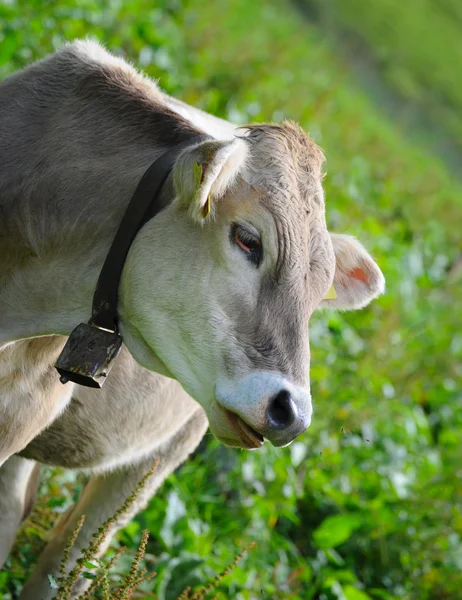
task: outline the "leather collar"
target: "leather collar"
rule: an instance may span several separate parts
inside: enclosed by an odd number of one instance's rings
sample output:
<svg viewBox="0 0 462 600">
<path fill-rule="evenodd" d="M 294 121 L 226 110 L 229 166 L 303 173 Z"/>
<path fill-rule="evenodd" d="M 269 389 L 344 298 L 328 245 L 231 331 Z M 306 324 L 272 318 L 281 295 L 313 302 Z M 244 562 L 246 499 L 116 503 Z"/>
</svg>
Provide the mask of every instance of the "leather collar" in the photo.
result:
<svg viewBox="0 0 462 600">
<path fill-rule="evenodd" d="M 187 139 L 171 148 L 154 161 L 141 178 L 127 208 L 106 258 L 99 277 L 93 299 L 91 325 L 113 332 L 117 331 L 117 302 L 119 285 L 125 261 L 132 243 L 136 235 L 145 223 L 157 215 L 168 203 L 167 199 L 161 200 L 161 192 L 164 185 L 178 155 L 186 148 L 212 138 L 207 135 L 199 135 Z"/>
</svg>

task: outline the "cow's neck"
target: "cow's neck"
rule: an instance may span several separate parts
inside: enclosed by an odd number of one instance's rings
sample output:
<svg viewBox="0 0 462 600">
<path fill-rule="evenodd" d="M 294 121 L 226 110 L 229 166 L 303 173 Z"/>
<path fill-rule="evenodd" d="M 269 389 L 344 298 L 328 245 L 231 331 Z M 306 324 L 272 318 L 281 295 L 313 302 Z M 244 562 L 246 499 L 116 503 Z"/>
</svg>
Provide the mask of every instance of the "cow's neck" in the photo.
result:
<svg viewBox="0 0 462 600">
<path fill-rule="evenodd" d="M 62 249 L 58 246 L 55 253 L 42 260 L 33 259 L 21 261 L 0 291 L 0 343 L 44 335 L 57 334 L 69 334 L 72 329 L 81 322 L 87 321 L 91 313 L 91 302 L 98 275 L 111 239 L 102 239 L 98 242 L 88 243 L 80 253 L 75 252 L 69 253 L 69 248 L 72 244 L 68 243 Z"/>
<path fill-rule="evenodd" d="M 43 236 L 51 250 L 47 252 L 42 249 L 40 257 L 30 255 L 30 247 L 26 239 L 16 235 L 11 243 L 5 238 L 0 245 L 10 251 L 1 253 L 0 264 L 0 345 L 12 341 L 46 335 L 68 335 L 78 325 L 89 320 L 92 310 L 92 302 L 99 274 L 130 197 L 123 197 L 110 213 L 105 204 L 105 214 L 93 222 L 84 219 L 81 223 L 73 224 L 59 233 L 43 231 Z M 162 192 L 170 197 L 174 194 L 170 176 Z"/>
</svg>

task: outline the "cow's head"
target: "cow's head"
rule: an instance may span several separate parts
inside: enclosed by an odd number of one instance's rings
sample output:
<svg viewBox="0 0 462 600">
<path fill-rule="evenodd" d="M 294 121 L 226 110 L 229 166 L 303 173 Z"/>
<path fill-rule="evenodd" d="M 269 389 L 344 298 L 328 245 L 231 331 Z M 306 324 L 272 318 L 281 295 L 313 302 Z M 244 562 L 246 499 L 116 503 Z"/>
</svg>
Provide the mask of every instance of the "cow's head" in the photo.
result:
<svg viewBox="0 0 462 600">
<path fill-rule="evenodd" d="M 250 448 L 260 446 L 264 437 L 277 446 L 286 445 L 309 426 L 312 412 L 309 379 L 309 352 L 308 322 L 313 310 L 321 306 L 349 309 L 362 307 L 384 290 L 383 274 L 363 247 L 354 238 L 328 233 L 325 222 L 323 192 L 321 188 L 323 156 L 320 150 L 298 126 L 288 123 L 281 125 L 254 125 L 234 141 L 207 141 L 182 152 L 174 168 L 175 201 L 140 231 L 130 251 L 124 271 L 120 296 L 121 330 L 129 350 L 143 366 L 175 378 L 205 408 L 213 433 L 227 445 Z M 333 283 L 336 298 L 326 299 Z"/>
</svg>

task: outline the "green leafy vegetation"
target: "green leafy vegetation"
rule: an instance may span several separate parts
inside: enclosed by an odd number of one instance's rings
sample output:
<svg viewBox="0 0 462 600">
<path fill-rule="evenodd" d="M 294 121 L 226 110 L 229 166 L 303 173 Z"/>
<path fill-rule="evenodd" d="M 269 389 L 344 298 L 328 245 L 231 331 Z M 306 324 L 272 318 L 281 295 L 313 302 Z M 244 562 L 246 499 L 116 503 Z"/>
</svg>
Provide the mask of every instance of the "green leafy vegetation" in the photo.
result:
<svg viewBox="0 0 462 600">
<path fill-rule="evenodd" d="M 127 573 L 145 528 L 151 532 L 142 563 L 158 575 L 144 586 L 162 600 L 176 599 L 188 585 L 197 590 L 232 563 L 238 551 L 254 540 L 257 546 L 217 587 L 223 598 L 301 600 L 424 600 L 459 598 L 462 584 L 462 481 L 460 440 L 462 432 L 462 308 L 461 275 L 462 187 L 441 161 L 412 143 L 354 83 L 337 48 L 325 33 L 322 19 L 314 26 L 284 0 L 163 1 L 148 3 L 144 1 L 11 1 L 0 3 L 0 73 L 1 77 L 52 51 L 64 40 L 91 34 L 156 78 L 167 91 L 203 109 L 238 122 L 297 119 L 323 147 L 327 156 L 326 199 L 329 228 L 357 235 L 373 253 L 387 278 L 387 293 L 365 310 L 353 313 L 318 312 L 309 323 L 312 352 L 311 380 L 315 409 L 312 427 L 287 449 L 264 448 L 252 453 L 227 449 L 208 436 L 197 453 L 166 484 L 145 511 L 118 535 L 118 541 L 132 550 L 131 557 L 121 556 L 112 574 Z M 400 72 L 414 101 L 431 114 L 441 109 L 441 126 L 461 131 L 461 73 L 447 57 L 446 39 L 455 57 L 462 39 L 459 4 L 453 0 L 404 3 L 397 0 L 361 3 L 352 0 L 329 3 L 329 15 L 339 27 L 356 28 L 376 56 L 386 56 L 391 70 L 400 54 Z M 44 538 L 41 526 L 28 525 L 0 582 L 0 598 L 14 599 L 35 558 L 34 540 Z M 62 511 L 74 493 L 60 500 L 66 473 L 55 472 L 44 485 L 47 511 Z M 425 44 L 415 45 L 421 30 L 437 37 L 439 52 L 431 53 Z"/>
</svg>

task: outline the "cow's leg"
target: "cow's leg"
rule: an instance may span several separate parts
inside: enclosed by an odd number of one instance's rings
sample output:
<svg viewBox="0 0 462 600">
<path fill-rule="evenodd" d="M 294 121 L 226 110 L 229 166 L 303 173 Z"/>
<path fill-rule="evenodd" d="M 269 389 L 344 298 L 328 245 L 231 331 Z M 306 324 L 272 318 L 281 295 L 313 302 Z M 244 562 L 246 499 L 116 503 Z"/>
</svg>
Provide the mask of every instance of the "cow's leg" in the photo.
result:
<svg viewBox="0 0 462 600">
<path fill-rule="evenodd" d="M 38 485 L 39 473 L 39 466 L 34 461 L 14 456 L 6 461 L 0 468 L 0 569 L 6 560 L 15 539 L 17 531 L 22 521 L 29 513 L 33 506 Z"/>
<path fill-rule="evenodd" d="M 82 515 L 86 515 L 83 526 L 70 553 L 70 559 L 67 566 L 68 571 L 73 567 L 82 549 L 88 545 L 93 534 L 107 519 L 111 517 L 133 491 L 139 481 L 149 470 L 157 459 L 159 462 L 155 471 L 130 508 L 109 530 L 101 548 L 101 554 L 107 548 L 114 533 L 132 519 L 134 515 L 142 509 L 168 475 L 183 462 L 192 451 L 197 447 L 207 428 L 207 421 L 204 412 L 200 409 L 191 416 L 190 420 L 150 457 L 137 465 L 128 466 L 108 474 L 94 475 L 87 484 L 79 500 L 54 531 L 52 538 L 40 557 L 37 567 L 29 580 L 24 587 L 19 600 L 48 600 L 55 597 L 56 591 L 50 589 L 48 574 L 57 577 L 60 563 L 66 543 Z M 76 593 L 81 593 L 90 582 L 83 578 L 77 585 Z"/>
<path fill-rule="evenodd" d="M 65 338 L 58 336 L 46 336 L 10 343 L 0 348 L 0 466 L 11 456 L 19 452 L 59 415 L 70 401 L 74 384 L 61 385 L 54 364 L 65 343 Z"/>
</svg>

